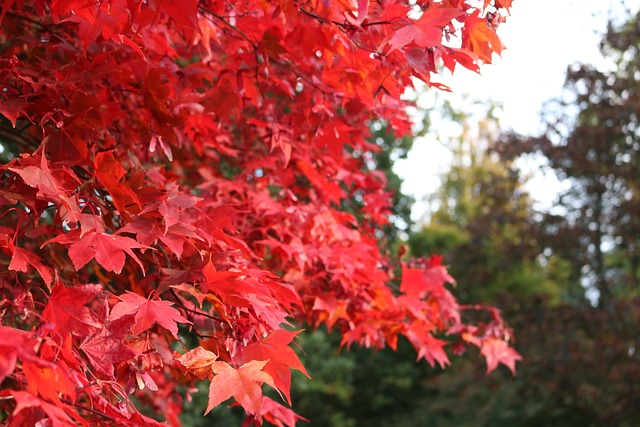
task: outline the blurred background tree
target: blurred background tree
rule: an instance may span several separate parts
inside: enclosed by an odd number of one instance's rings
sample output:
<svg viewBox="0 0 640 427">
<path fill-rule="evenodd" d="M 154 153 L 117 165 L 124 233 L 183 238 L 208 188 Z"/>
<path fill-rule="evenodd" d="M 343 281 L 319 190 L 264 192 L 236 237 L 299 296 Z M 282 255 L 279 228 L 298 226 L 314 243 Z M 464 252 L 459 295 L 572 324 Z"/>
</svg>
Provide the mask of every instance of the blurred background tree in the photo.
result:
<svg viewBox="0 0 640 427">
<path fill-rule="evenodd" d="M 435 397 L 425 398 L 419 411 L 407 416 L 416 425 L 446 426 L 540 426 L 639 426 L 640 391 L 638 248 L 640 237 L 640 177 L 638 170 L 640 143 L 639 109 L 640 15 L 634 14 L 621 26 L 610 25 L 601 47 L 613 67 L 605 72 L 587 64 L 575 64 L 567 70 L 566 91 L 562 98 L 548 104 L 545 111 L 546 131 L 539 138 L 503 133 L 496 139 L 481 119 L 474 135 L 464 130 L 451 169 L 445 176 L 430 222 L 410 240 L 413 253 L 444 252 L 453 265 L 451 272 L 457 278 L 460 298 L 469 301 L 483 299 L 504 308 L 505 316 L 516 332 L 516 346 L 524 358 L 515 380 L 502 373 L 483 379 L 480 364 L 471 360 L 453 360 L 459 366 L 428 379 L 438 391 Z M 536 212 L 522 185 L 523 180 L 514 166 L 528 158 L 542 159 L 566 186 L 551 209 Z"/>
</svg>

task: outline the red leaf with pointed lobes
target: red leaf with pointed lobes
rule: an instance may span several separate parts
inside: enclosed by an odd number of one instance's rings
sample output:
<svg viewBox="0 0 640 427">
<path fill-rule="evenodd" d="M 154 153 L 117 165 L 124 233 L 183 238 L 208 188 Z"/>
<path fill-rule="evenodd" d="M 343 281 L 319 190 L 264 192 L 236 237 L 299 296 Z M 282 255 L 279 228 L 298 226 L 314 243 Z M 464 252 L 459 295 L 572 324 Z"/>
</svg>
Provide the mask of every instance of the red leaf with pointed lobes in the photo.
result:
<svg viewBox="0 0 640 427">
<path fill-rule="evenodd" d="M 239 272 L 225 271 L 217 271 L 212 262 L 209 260 L 203 269 L 203 274 L 206 280 L 201 284 L 203 291 L 216 293 L 225 303 L 239 307 L 248 307 L 250 304 L 245 295 L 256 293 L 256 290 L 251 286 L 247 284 L 241 279 L 243 274 Z"/>
<path fill-rule="evenodd" d="M 430 365 L 434 366 L 436 362 L 443 368 L 450 364 L 449 358 L 443 348 L 449 342 L 435 338 L 432 334 L 434 328 L 424 321 L 416 320 L 404 334 L 413 345 L 418 352 L 417 361 L 424 357 Z"/>
<path fill-rule="evenodd" d="M 46 242 L 43 246 L 50 243 L 70 244 L 68 254 L 72 261 L 75 269 L 79 270 L 90 261 L 95 258 L 98 263 L 107 270 L 119 274 L 124 266 L 127 253 L 131 257 L 132 257 L 144 272 L 144 267 L 142 263 L 132 250 L 135 248 L 145 248 L 145 246 L 130 238 L 122 236 L 93 231 L 88 232 L 80 237 L 80 230 L 73 230 L 75 231 L 60 235 Z"/>
<path fill-rule="evenodd" d="M 83 285 L 71 287 L 66 287 L 59 282 L 53 286 L 51 297 L 42 314 L 44 320 L 52 323 L 54 327 L 52 335 L 54 339 L 63 338 L 70 334 L 72 334 L 83 337 L 89 336 L 99 331 L 103 326 L 96 313 L 84 305 L 90 301 L 101 293 L 102 289 L 100 285 Z"/>
<path fill-rule="evenodd" d="M 261 408 L 261 414 L 264 419 L 278 427 L 295 427 L 297 421 L 299 420 L 308 422 L 309 420 L 297 414 L 292 410 L 286 407 L 266 396 L 263 396 Z"/>
<path fill-rule="evenodd" d="M 45 425 L 42 421 L 42 414 L 36 414 L 35 408 L 37 408 L 45 414 L 53 427 L 66 427 L 76 425 L 69 415 L 60 407 L 49 403 L 41 399 L 26 391 L 6 390 L 2 390 L 0 396 L 12 396 L 17 403 L 11 415 L 15 421 L 22 420 L 24 425 L 36 425 L 36 421 L 39 421 L 39 424 Z M 13 423 L 10 425 L 15 426 L 20 424 Z"/>
<path fill-rule="evenodd" d="M 52 0 L 51 4 L 52 12 L 56 15 L 65 15 L 69 13 L 74 12 L 78 13 L 84 9 L 94 8 L 96 3 L 92 0 Z"/>
<path fill-rule="evenodd" d="M 407 25 L 395 31 L 389 42 L 389 53 L 397 49 L 400 49 L 413 42 L 419 47 L 423 48 L 435 46 L 441 44 L 443 33 L 442 29 L 451 23 L 452 20 L 465 14 L 460 9 L 448 8 L 437 8 L 433 7 L 426 10 L 418 20 L 412 21 Z"/>
<path fill-rule="evenodd" d="M 209 391 L 208 404 L 205 415 L 213 409 L 214 407 L 232 397 L 242 406 L 247 413 L 256 416 L 261 419 L 262 390 L 261 386 L 265 383 L 275 388 L 272 377 L 263 370 L 268 361 L 251 361 L 244 364 L 237 369 L 225 362 L 212 362 L 212 369 L 215 374 L 211 382 Z"/>
<path fill-rule="evenodd" d="M 165 244 L 179 259 L 183 254 L 185 242 L 196 240 L 202 241 L 203 239 L 197 234 L 197 230 L 193 225 L 181 223 L 168 228 L 162 224 L 161 218 L 153 218 L 146 216 L 141 216 L 137 215 L 122 228 L 118 230 L 117 234 L 126 233 L 135 234 L 138 242 L 146 247 L 156 244 L 158 240 Z"/>
<path fill-rule="evenodd" d="M 161 0 L 161 4 L 157 7 L 164 9 L 175 22 L 181 25 L 188 27 L 199 28 L 197 24 L 198 0 L 182 0 L 179 2 L 172 0 Z"/>
<path fill-rule="evenodd" d="M 5 118 L 13 161 L 0 167 L 6 178 L 0 186 L 1 217 L 11 231 L 0 233 L 9 268 L 28 274 L 6 274 L 3 285 L 11 301 L 0 301 L 14 326 L 36 331 L 41 339 L 0 330 L 0 378 L 25 376 L 26 381 L 11 381 L 17 392 L 0 391 L 0 399 L 9 425 L 76 424 L 161 425 L 137 413 L 123 389 L 150 388 L 142 396 L 166 422 L 178 424 L 181 399 L 173 390 L 177 381 L 191 388 L 198 377 L 212 380 L 207 410 L 233 396 L 255 421 L 262 417 L 280 426 L 294 426 L 296 414 L 261 395 L 265 382 L 289 398 L 291 368 L 306 372 L 290 347 L 295 333 L 280 330 L 286 315 L 339 327 L 345 341 L 395 347 L 398 335 L 407 335 L 420 357 L 443 366 L 447 361 L 440 335 L 458 329 L 456 339 L 480 346 L 489 338 L 508 336 L 499 318 L 473 329 L 460 324 L 460 307 L 444 284 L 451 281 L 443 266 L 416 262 L 405 268 L 401 296 L 396 294 L 393 263 L 381 249 L 378 226 L 385 223 L 391 207 L 383 173 L 370 171 L 376 143 L 368 140 L 370 118 L 379 116 L 399 137 L 411 130 L 403 94 L 415 76 L 443 89 L 431 77 L 442 63 L 452 70 L 458 63 L 471 68 L 500 48 L 492 33 L 510 0 L 490 0 L 486 12 L 474 13 L 484 2 L 418 0 L 423 15 L 413 20 L 411 1 L 323 0 L 298 4 L 292 0 L 207 2 L 195 0 L 39 0 L 32 2 L 6 0 L 2 7 L 10 48 L 0 62 L 2 80 L 0 112 Z M 180 323 L 189 323 L 182 309 L 158 298 L 170 289 L 180 293 L 196 333 L 211 337 L 183 356 L 173 355 Z M 94 309 L 101 289 L 79 285 L 90 278 L 104 283 L 121 299 Z M 46 280 L 63 277 L 70 288 L 59 285 L 30 297 L 40 281 L 32 267 Z M 496 346 L 483 348 L 498 365 L 516 359 Z M 75 391 L 90 410 L 64 402 Z M 33 244 L 59 234 L 45 250 L 34 251 Z M 149 272 L 144 278 L 129 257 Z M 443 46 L 449 36 L 460 48 Z M 17 238 L 25 251 L 8 246 Z M 151 288 L 158 293 L 144 299 Z"/>
<path fill-rule="evenodd" d="M 12 374 L 15 368 L 18 356 L 22 359 L 29 359 L 34 356 L 37 342 L 34 336 L 27 332 L 4 326 L 0 326 L 0 384 L 8 376 Z"/>
<path fill-rule="evenodd" d="M 455 280 L 448 273 L 445 267 L 436 262 L 432 261 L 426 269 L 422 268 L 411 268 L 403 264 L 402 269 L 402 282 L 400 288 L 402 292 L 410 296 L 417 296 L 422 298 L 429 294 L 440 295 L 446 291 L 445 284 L 450 283 L 454 284 Z"/>
<path fill-rule="evenodd" d="M 135 320 L 134 315 L 126 315 L 107 323 L 98 333 L 86 339 L 80 346 L 88 358 L 94 368 L 108 379 L 115 380 L 114 373 L 114 366 L 121 362 L 128 360 L 136 356 L 137 352 L 124 343 L 126 337 L 129 333 L 134 324 Z"/>
<path fill-rule="evenodd" d="M 509 346 L 507 342 L 501 339 L 495 338 L 489 338 L 482 343 L 481 354 L 486 358 L 487 366 L 487 374 L 488 374 L 497 368 L 498 364 L 501 363 L 508 367 L 515 377 L 516 372 L 516 366 L 515 368 L 516 361 L 521 361 L 522 357 L 519 353 Z"/>
<path fill-rule="evenodd" d="M 126 8 L 126 0 L 110 0 L 112 1 L 99 3 L 99 7 L 95 11 L 95 17 L 84 14 L 87 19 L 80 19 L 79 37 L 82 40 L 86 50 L 86 44 L 93 42 L 100 34 L 105 40 L 109 40 L 114 37 L 119 37 L 129 22 L 129 14 Z"/>
<path fill-rule="evenodd" d="M 9 170 L 17 173 L 24 181 L 27 185 L 38 189 L 38 198 L 58 204 L 64 209 L 61 213 L 63 219 L 73 222 L 79 220 L 80 209 L 74 196 L 70 194 L 71 192 L 64 188 L 62 182 L 52 174 L 49 164 L 45 156 L 40 156 L 40 167 L 34 165 L 9 167 Z M 25 161 L 37 162 L 36 158 L 30 157 Z"/>
<path fill-rule="evenodd" d="M 112 151 L 97 153 L 94 161 L 96 178 L 103 184 L 112 197 L 114 205 L 121 215 L 125 215 L 127 211 L 127 207 L 134 204 L 141 207 L 140 202 L 137 196 L 132 189 L 119 181 L 127 174 L 120 162 L 116 160 Z"/>
<path fill-rule="evenodd" d="M 145 298 L 137 294 L 128 291 L 124 294 L 117 297 L 121 300 L 114 306 L 109 317 L 110 320 L 113 321 L 127 315 L 131 314 L 135 314 L 135 324 L 131 332 L 132 334 L 137 335 L 149 329 L 156 323 L 161 326 L 170 331 L 173 336 L 177 339 L 178 335 L 177 323 L 190 324 L 192 323 L 183 317 L 177 309 L 173 308 L 173 304 L 169 301 L 161 300 L 153 300 Z"/>
<path fill-rule="evenodd" d="M 30 105 L 27 101 L 20 99 L 14 99 L 12 100 L 0 103 L 0 114 L 7 118 L 11 123 L 14 128 L 16 127 L 16 122 L 19 116 L 27 116 L 27 115 L 24 109 Z"/>
<path fill-rule="evenodd" d="M 341 199 L 344 195 L 342 190 L 336 182 L 330 181 L 325 177 L 321 176 L 307 160 L 298 160 L 297 163 L 298 168 L 302 171 L 305 176 L 311 183 L 319 191 L 321 196 L 327 200 L 337 204 L 339 204 Z"/>
<path fill-rule="evenodd" d="M 69 372 L 55 365 L 49 366 L 45 366 L 41 363 L 37 363 L 26 361 L 22 364 L 22 369 L 27 381 L 27 390 L 35 395 L 41 396 L 47 400 L 55 403 L 61 405 L 60 397 L 65 397 L 72 401 L 76 400 L 76 389 L 74 384 L 68 376 Z"/>
<path fill-rule="evenodd" d="M 246 362 L 253 360 L 269 360 L 263 369 L 273 378 L 275 387 L 284 394 L 290 404 L 291 369 L 295 369 L 301 372 L 310 379 L 310 377 L 293 349 L 288 346 L 296 335 L 301 331 L 288 331 L 283 329 L 279 329 L 274 331 L 268 336 L 257 343 L 253 343 L 243 349 L 242 360 Z"/>
<path fill-rule="evenodd" d="M 36 269 L 46 284 L 50 286 L 53 279 L 51 269 L 42 264 L 42 259 L 33 253 L 19 247 L 13 247 L 13 254 L 8 269 L 16 271 L 27 272 L 28 270 L 27 266 L 30 265 Z"/>
<path fill-rule="evenodd" d="M 466 18 L 464 26 L 462 30 L 462 47 L 467 49 L 477 54 L 484 63 L 489 64 L 492 62 L 492 56 L 494 52 L 500 55 L 504 48 L 494 29 L 488 24 L 487 19 L 479 16 L 479 11 L 475 11 L 474 13 Z"/>
</svg>

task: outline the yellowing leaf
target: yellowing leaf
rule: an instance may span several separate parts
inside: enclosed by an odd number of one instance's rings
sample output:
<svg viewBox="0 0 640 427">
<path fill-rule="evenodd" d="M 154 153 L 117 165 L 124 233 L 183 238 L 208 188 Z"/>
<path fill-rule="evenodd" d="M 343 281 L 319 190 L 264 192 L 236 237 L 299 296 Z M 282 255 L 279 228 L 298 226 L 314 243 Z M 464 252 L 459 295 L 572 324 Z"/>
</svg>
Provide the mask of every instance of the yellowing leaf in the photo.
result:
<svg viewBox="0 0 640 427">
<path fill-rule="evenodd" d="M 212 365 L 218 357 L 216 354 L 199 346 L 195 349 L 191 350 L 176 359 L 186 368 L 186 370 L 200 379 L 204 379 L 212 376 L 213 372 Z"/>
<path fill-rule="evenodd" d="M 462 31 L 462 47 L 468 49 L 478 55 L 481 60 L 487 64 L 492 63 L 492 56 L 494 52 L 499 54 L 503 51 L 504 47 L 493 28 L 489 26 L 486 19 L 478 16 L 478 11 L 476 11 L 465 20 L 465 24 Z"/>
</svg>

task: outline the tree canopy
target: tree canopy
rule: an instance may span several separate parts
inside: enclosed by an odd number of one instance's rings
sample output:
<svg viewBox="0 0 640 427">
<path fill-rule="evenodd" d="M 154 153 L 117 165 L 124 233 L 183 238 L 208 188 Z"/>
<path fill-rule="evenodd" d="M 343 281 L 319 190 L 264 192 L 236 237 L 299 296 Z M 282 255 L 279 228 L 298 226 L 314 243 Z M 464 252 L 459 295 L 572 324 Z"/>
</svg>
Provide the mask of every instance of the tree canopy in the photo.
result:
<svg viewBox="0 0 640 427">
<path fill-rule="evenodd" d="M 391 197 L 384 174 L 373 169 L 372 160 L 380 148 L 368 138 L 371 121 L 383 120 L 399 138 L 410 131 L 403 92 L 417 79 L 442 89 L 434 76 L 440 67 L 476 69 L 503 49 L 495 31 L 508 12 L 512 1 L 370 1 L 60 0 L 4 0 L 1 10 L 0 57 L 0 139 L 2 150 L 0 197 L 0 246 L 2 263 L 0 347 L 0 414 L 10 426 L 48 423 L 55 426 L 102 423 L 128 425 L 180 424 L 179 415 L 201 379 L 209 384 L 207 412 L 231 398 L 247 413 L 250 422 L 294 425 L 298 416 L 280 402 L 290 403 L 291 369 L 307 373 L 291 346 L 297 333 L 291 324 L 324 325 L 341 333 L 343 346 L 396 347 L 398 338 L 405 337 L 429 364 L 449 365 L 446 345 L 479 347 L 491 372 L 500 362 L 514 371 L 519 356 L 508 344 L 511 333 L 496 308 L 460 305 L 445 284 L 454 282 L 438 257 L 403 261 L 380 250 L 391 211 Z M 264 384 L 278 391 L 276 401 L 262 394 Z M 472 319 L 479 309 L 488 316 Z"/>
</svg>

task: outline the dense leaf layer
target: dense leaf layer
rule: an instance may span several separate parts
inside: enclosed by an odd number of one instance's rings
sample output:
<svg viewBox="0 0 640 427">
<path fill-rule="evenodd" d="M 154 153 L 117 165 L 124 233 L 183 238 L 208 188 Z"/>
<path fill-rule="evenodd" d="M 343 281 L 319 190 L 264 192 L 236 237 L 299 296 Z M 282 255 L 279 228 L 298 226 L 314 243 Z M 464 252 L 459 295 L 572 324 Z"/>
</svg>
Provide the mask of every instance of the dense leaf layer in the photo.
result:
<svg viewBox="0 0 640 427">
<path fill-rule="evenodd" d="M 269 384 L 289 399 L 290 369 L 306 370 L 288 346 L 295 335 L 282 327 L 295 320 L 337 328 L 344 334 L 343 345 L 395 346 L 399 336 L 406 336 L 429 363 L 448 364 L 442 333 L 457 334 L 464 342 L 482 347 L 492 369 L 498 361 L 512 367 L 518 355 L 502 341 L 510 336 L 495 309 L 488 324 L 464 325 L 457 302 L 444 284 L 451 280 L 437 258 L 408 262 L 399 287 L 393 273 L 396 265 L 380 251 L 381 228 L 388 222 L 391 195 L 385 191 L 385 176 L 368 168 L 377 145 L 367 141 L 369 120 L 381 117 L 400 135 L 410 130 L 402 94 L 415 77 L 437 87 L 431 76 L 441 63 L 453 70 L 457 63 L 474 70 L 502 48 L 494 30 L 509 2 L 422 1 L 413 6 L 400 1 L 353 2 L 230 1 L 44 0 L 33 2 L 5 1 L 2 8 L 0 135 L 5 163 L 2 167 L 0 244 L 9 268 L 3 273 L 2 328 L 16 337 L 16 346 L 0 353 L 1 405 L 13 426 L 48 419 L 54 426 L 97 421 L 123 425 L 153 425 L 154 421 L 140 414 L 128 397 L 131 393 L 171 424 L 178 424 L 183 394 L 175 392 L 176 383 L 189 388 L 198 378 L 211 380 L 208 411 L 232 396 L 254 419 L 294 425 L 297 415 L 262 395 L 261 384 Z M 356 217 L 351 200 L 365 200 Z"/>
</svg>

